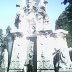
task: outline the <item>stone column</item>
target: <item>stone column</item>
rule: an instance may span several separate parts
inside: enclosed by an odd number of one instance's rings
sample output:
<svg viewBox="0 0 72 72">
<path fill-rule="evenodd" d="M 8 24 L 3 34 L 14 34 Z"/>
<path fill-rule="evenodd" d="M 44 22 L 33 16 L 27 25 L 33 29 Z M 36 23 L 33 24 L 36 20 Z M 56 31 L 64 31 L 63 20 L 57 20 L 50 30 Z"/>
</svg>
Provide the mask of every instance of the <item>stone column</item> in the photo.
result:
<svg viewBox="0 0 72 72">
<path fill-rule="evenodd" d="M 28 60 L 31 60 L 32 64 L 32 72 L 37 72 L 37 37 L 35 36 L 36 37 L 31 36 L 33 37 L 27 37 L 27 38 L 29 41 L 30 47 L 28 44 L 28 56 L 27 54 Z"/>
</svg>

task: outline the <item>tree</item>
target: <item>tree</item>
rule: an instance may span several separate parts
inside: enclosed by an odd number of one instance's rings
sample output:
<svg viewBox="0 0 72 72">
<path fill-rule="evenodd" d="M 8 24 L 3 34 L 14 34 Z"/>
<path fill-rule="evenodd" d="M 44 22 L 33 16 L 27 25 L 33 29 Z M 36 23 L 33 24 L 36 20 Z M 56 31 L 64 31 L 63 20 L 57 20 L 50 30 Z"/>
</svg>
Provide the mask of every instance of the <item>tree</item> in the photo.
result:
<svg viewBox="0 0 72 72">
<path fill-rule="evenodd" d="M 0 35 L 3 35 L 3 32 L 1 28 L 0 31 Z"/>
<path fill-rule="evenodd" d="M 63 3 L 65 6 L 68 2 L 68 6 L 66 8 L 68 18 L 70 23 L 72 23 L 72 0 L 64 0 Z"/>
<path fill-rule="evenodd" d="M 69 3 L 72 4 L 72 0 L 64 0 L 63 3 L 65 4 Z"/>
<path fill-rule="evenodd" d="M 67 14 L 67 13 L 66 9 L 65 11 L 61 12 L 63 13 L 58 17 L 58 21 L 57 19 L 56 22 L 55 29 L 63 29 L 68 31 L 70 33 L 67 35 L 67 39 L 68 47 L 72 47 L 72 25 L 69 21 Z"/>
<path fill-rule="evenodd" d="M 67 38 L 68 47 L 72 47 L 72 0 L 63 0 L 62 4 L 63 3 L 65 6 L 68 2 L 68 6 L 64 9 L 66 10 L 62 12 L 62 13 L 58 18 L 58 20 L 56 20 L 56 24 L 55 29 L 64 29 L 69 31 L 69 35 L 68 33 Z"/>
<path fill-rule="evenodd" d="M 58 17 L 58 20 L 56 20 L 56 24 L 55 29 L 64 29 L 69 30 L 69 29 L 68 25 L 69 27 L 68 23 L 69 25 L 67 14 L 66 16 L 66 11 L 61 12 L 63 13 Z"/>
<path fill-rule="evenodd" d="M 3 53 L 4 47 L 3 48 L 4 42 L 3 32 L 1 28 L 0 31 L 0 68 L 3 61 L 3 55 L 4 57 Z"/>
</svg>

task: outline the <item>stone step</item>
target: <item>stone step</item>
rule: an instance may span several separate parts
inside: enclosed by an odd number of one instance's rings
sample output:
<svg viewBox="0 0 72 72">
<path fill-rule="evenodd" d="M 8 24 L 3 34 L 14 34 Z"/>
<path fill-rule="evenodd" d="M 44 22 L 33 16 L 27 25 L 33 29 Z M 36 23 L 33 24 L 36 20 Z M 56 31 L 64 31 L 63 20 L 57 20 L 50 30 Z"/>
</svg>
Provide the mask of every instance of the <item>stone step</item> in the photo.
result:
<svg viewBox="0 0 72 72">
<path fill-rule="evenodd" d="M 23 72 L 23 69 L 9 69 L 9 72 Z"/>
</svg>

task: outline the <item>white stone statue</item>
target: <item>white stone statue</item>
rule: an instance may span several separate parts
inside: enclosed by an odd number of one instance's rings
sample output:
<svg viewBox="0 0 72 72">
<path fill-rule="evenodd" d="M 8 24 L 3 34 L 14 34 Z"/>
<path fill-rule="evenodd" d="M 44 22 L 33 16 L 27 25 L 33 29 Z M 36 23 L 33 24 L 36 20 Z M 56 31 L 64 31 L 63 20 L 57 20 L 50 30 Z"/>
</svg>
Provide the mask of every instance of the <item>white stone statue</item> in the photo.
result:
<svg viewBox="0 0 72 72">
<path fill-rule="evenodd" d="M 62 56 L 62 60 L 65 62 L 63 64 L 61 61 L 60 66 L 64 69 L 69 68 L 71 62 L 70 59 L 69 52 L 66 40 L 66 34 L 68 34 L 68 31 L 66 31 L 62 29 L 59 29 L 55 31 L 57 38 L 55 38 L 55 46 L 56 50 L 60 50 L 61 51 L 63 56 L 65 57 L 63 58 Z"/>
</svg>

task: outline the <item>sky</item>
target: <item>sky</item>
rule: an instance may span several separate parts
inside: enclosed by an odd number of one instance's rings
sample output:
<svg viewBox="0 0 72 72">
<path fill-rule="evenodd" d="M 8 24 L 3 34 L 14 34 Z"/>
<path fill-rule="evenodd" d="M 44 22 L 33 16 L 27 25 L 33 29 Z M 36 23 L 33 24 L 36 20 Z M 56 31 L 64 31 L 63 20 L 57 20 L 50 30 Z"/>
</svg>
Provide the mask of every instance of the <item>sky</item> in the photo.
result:
<svg viewBox="0 0 72 72">
<path fill-rule="evenodd" d="M 0 0 L 0 28 L 4 30 L 4 33 L 7 27 L 7 26 L 11 25 L 9 26 L 14 26 L 15 19 L 16 15 L 16 4 L 18 0 Z M 51 27 L 51 29 L 53 29 L 54 31 L 55 26 L 55 22 L 58 18 L 61 13 L 65 10 L 66 7 L 67 6 L 60 3 L 64 0 L 48 0 L 48 13 L 49 19 L 49 23 Z"/>
</svg>

